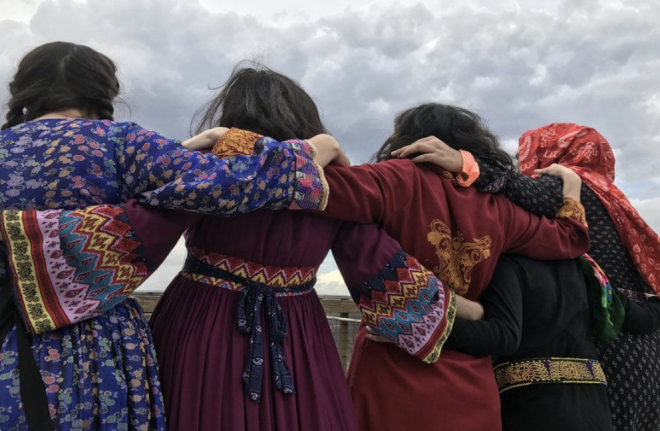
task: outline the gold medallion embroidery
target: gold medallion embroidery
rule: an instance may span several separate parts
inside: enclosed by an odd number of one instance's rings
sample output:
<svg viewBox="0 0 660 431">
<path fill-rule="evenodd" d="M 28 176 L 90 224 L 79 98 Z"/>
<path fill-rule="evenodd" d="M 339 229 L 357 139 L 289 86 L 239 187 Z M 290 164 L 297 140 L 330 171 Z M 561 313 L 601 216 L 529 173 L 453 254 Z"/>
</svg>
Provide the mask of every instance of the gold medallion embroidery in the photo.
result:
<svg viewBox="0 0 660 431">
<path fill-rule="evenodd" d="M 471 281 L 471 272 L 474 266 L 490 257 L 490 247 L 492 243 L 491 237 L 487 235 L 480 238 L 473 238 L 473 242 L 465 242 L 462 233 L 458 232 L 457 237 L 452 237 L 450 229 L 441 220 L 435 219 L 430 224 L 431 232 L 427 234 L 427 239 L 435 248 L 440 264 L 432 269 L 438 277 L 458 294 L 463 295 L 467 292 Z"/>
</svg>

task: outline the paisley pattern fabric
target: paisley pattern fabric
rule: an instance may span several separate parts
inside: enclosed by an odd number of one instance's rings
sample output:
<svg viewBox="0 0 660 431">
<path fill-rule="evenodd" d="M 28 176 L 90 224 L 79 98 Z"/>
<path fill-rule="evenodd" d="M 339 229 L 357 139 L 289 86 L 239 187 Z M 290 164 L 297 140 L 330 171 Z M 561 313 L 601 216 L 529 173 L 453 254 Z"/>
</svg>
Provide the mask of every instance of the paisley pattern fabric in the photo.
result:
<svg viewBox="0 0 660 431">
<path fill-rule="evenodd" d="M 126 297 L 151 269 L 148 263 L 133 255 L 140 248 L 121 219 L 107 225 L 103 220 L 108 214 L 89 214 L 92 224 L 84 225 L 75 209 L 103 203 L 119 204 L 134 197 L 147 205 L 225 215 L 238 214 L 264 207 L 282 209 L 292 207 L 321 209 L 319 196 L 324 194 L 320 168 L 313 162 L 314 150 L 303 142 L 294 145 L 259 139 L 254 144 L 254 155 L 236 157 L 225 160 L 185 150 L 179 143 L 132 123 L 102 121 L 50 119 L 28 122 L 0 132 L 0 170 L 8 174 L 0 176 L 0 208 L 16 210 L 65 210 L 62 225 L 47 218 L 24 223 L 29 229 L 10 230 L 16 247 L 10 248 L 13 258 L 0 264 L 0 276 L 25 281 L 24 277 L 34 277 L 14 292 L 23 296 L 24 318 L 35 332 L 58 328 L 32 337 L 32 349 L 46 388 L 53 427 L 59 430 L 164 430 L 163 402 L 157 377 L 154 349 L 139 306 Z M 20 397 L 15 327 L 4 340 L 0 354 L 0 430 L 25 430 L 26 417 Z M 88 242 L 87 229 L 96 230 L 103 239 L 100 243 Z M 59 251 L 53 244 L 58 239 L 67 241 L 71 248 Z M 66 264 L 77 265 L 78 273 L 65 270 Z M 44 240 L 45 246 L 24 247 Z"/>
</svg>

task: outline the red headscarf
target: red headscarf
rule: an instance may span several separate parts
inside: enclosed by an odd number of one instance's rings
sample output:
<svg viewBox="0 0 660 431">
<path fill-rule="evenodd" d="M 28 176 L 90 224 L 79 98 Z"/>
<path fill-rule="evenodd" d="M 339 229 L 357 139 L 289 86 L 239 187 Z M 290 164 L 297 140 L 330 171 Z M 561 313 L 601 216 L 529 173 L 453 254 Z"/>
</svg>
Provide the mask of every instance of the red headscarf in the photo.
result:
<svg viewBox="0 0 660 431">
<path fill-rule="evenodd" d="M 578 174 L 582 180 L 599 198 L 608 212 L 624 245 L 630 253 L 639 272 L 651 288 L 660 296 L 660 237 L 647 225 L 622 192 L 613 183 L 615 176 L 615 159 L 611 148 L 607 141 L 594 129 L 570 123 L 556 123 L 526 132 L 519 140 L 519 159 L 522 171 L 525 175 L 532 175 L 535 169 L 545 168 L 555 163 L 568 167 Z"/>
</svg>

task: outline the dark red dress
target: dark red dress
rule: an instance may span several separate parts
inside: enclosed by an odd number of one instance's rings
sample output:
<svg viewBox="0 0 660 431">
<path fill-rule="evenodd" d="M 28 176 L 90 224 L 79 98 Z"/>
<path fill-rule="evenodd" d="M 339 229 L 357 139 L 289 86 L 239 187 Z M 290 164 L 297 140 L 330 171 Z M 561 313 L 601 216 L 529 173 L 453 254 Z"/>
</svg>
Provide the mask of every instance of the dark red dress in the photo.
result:
<svg viewBox="0 0 660 431">
<path fill-rule="evenodd" d="M 363 223 L 372 222 L 380 224 L 388 234 L 399 241 L 404 251 L 416 257 L 448 286 L 469 299 L 477 299 L 491 278 L 499 256 L 504 252 L 516 253 L 539 259 L 555 259 L 576 257 L 588 250 L 589 242 L 582 206 L 568 199 L 554 220 L 531 215 L 502 197 L 480 193 L 470 188 L 458 188 L 443 172 L 427 166 L 417 166 L 409 160 L 392 160 L 374 165 L 328 168 L 325 173 L 331 189 L 329 204 L 324 214 Z M 348 376 L 360 430 L 472 431 L 501 430 L 498 390 L 489 358 L 480 358 L 444 349 L 439 360 L 430 365 L 403 354 L 393 345 L 365 341 L 365 330 L 362 325 L 356 339 Z"/>
</svg>

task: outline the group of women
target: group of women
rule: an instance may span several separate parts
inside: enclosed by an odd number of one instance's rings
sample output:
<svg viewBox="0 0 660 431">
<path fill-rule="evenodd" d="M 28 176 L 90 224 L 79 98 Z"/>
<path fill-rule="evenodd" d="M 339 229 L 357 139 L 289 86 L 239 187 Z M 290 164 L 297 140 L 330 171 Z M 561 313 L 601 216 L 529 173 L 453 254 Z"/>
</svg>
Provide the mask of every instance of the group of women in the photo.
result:
<svg viewBox="0 0 660 431">
<path fill-rule="evenodd" d="M 614 158 L 607 142 L 592 128 L 557 123 L 523 135 L 519 156 L 522 174 L 478 116 L 462 108 L 428 102 L 398 114 L 392 135 L 374 155 L 374 163 L 349 167 L 340 145 L 327 133 L 313 100 L 294 80 L 264 68 L 237 68 L 205 110 L 197 135 L 181 144 L 132 123 L 113 122 L 113 103 L 120 90 L 113 61 L 86 46 L 57 42 L 38 47 L 23 58 L 10 85 L 9 111 L 0 136 L 0 340 L 0 428 L 4 430 L 410 430 L 588 429 L 660 430 L 659 306 L 660 241 L 614 185 Z M 313 288 L 318 268 L 330 249 L 362 317 L 346 381 L 324 312 Z M 157 268 L 183 233 L 188 254 L 183 268 L 167 288 L 148 325 L 131 293 Z"/>
</svg>

